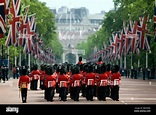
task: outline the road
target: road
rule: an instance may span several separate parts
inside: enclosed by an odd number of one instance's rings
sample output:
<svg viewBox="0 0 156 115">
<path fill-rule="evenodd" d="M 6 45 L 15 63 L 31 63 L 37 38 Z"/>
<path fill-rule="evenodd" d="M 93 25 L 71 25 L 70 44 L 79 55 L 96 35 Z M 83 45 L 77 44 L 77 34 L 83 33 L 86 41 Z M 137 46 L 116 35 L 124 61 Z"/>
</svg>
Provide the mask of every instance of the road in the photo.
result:
<svg viewBox="0 0 156 115">
<path fill-rule="evenodd" d="M 69 94 L 66 102 L 60 101 L 57 93 L 55 93 L 54 100 L 53 102 L 47 102 L 44 98 L 44 90 L 39 89 L 36 91 L 28 89 L 28 98 L 27 103 L 23 103 L 21 102 L 21 98 L 19 94 L 20 93 L 17 85 L 18 81 L 18 79 L 10 79 L 4 83 L 2 81 L 0 84 L 0 105 L 135 105 L 135 109 L 134 107 L 133 110 L 141 109 L 136 107 L 140 106 L 143 107 L 146 105 L 148 111 L 151 111 L 151 106 L 155 108 L 156 109 L 154 105 L 156 105 L 156 80 L 147 80 L 126 78 L 122 76 L 122 77 L 119 94 L 119 101 L 114 101 L 108 97 L 107 96 L 106 101 L 98 101 L 96 96 L 95 98 L 94 96 L 94 101 L 87 101 L 84 97 L 80 96 L 79 102 L 76 102 L 70 99 Z"/>
</svg>

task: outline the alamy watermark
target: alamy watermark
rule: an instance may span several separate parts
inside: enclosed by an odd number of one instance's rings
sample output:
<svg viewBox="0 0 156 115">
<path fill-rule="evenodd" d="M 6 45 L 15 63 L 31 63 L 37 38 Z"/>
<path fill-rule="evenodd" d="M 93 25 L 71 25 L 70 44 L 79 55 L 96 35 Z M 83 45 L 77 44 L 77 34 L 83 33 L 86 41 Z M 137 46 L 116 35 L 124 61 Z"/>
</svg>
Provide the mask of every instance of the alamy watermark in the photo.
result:
<svg viewBox="0 0 156 115">
<path fill-rule="evenodd" d="M 12 107 L 8 106 L 10 107 L 6 107 L 6 112 L 12 112 L 19 113 L 19 108 L 17 107 Z"/>
</svg>

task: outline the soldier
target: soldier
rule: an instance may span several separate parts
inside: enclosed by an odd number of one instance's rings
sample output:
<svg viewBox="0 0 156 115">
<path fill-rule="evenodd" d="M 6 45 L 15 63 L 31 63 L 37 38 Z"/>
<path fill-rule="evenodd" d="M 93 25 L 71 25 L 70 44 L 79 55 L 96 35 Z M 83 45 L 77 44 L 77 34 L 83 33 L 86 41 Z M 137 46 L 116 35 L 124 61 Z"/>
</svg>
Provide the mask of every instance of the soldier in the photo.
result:
<svg viewBox="0 0 156 115">
<path fill-rule="evenodd" d="M 83 74 L 82 72 L 83 77 L 81 81 L 81 85 L 82 95 L 84 97 L 86 97 L 86 88 L 85 75 L 87 74 L 88 70 L 88 66 L 89 65 L 85 64 L 83 66 Z"/>
<path fill-rule="evenodd" d="M 79 62 L 76 64 L 81 65 L 83 64 L 81 55 L 79 58 Z"/>
<path fill-rule="evenodd" d="M 45 76 L 46 74 L 45 70 L 46 66 L 42 64 L 41 67 L 40 74 L 41 72 L 40 79 L 40 89 L 44 90 L 43 89 L 45 88 L 45 83 L 44 85 L 45 80 Z"/>
<path fill-rule="evenodd" d="M 38 81 L 40 78 L 41 73 L 40 72 L 38 69 L 38 67 L 36 63 L 33 67 L 33 71 L 31 71 L 30 75 L 29 75 L 31 79 L 31 90 L 37 90 L 38 86 Z"/>
<path fill-rule="evenodd" d="M 61 70 L 59 75 L 58 76 L 58 81 L 59 91 L 59 95 L 61 99 L 60 101 L 67 101 L 67 98 L 68 86 L 69 79 L 67 75 L 66 76 L 66 71 L 64 66 L 61 66 Z"/>
<path fill-rule="evenodd" d="M 89 67 L 88 72 L 85 76 L 86 88 L 86 97 L 87 101 L 90 101 L 88 100 L 93 101 L 94 92 L 94 88 L 96 76 L 94 72 L 93 74 L 93 65 L 90 64 Z"/>
<path fill-rule="evenodd" d="M 81 85 L 82 76 L 79 71 L 81 70 L 77 67 L 79 66 L 76 66 L 74 69 L 74 75 L 73 73 L 71 81 L 73 85 L 73 97 L 74 101 L 79 101 L 79 96 Z"/>
<path fill-rule="evenodd" d="M 97 87 L 98 85 L 97 96 L 100 101 L 102 101 L 100 100 L 106 101 L 106 98 L 107 94 L 106 96 L 107 92 L 106 93 L 107 89 L 108 75 L 105 73 L 106 71 L 105 63 L 104 65 L 103 63 L 100 69 L 101 69 L 101 74 L 99 74 L 99 76 L 97 80 Z"/>
<path fill-rule="evenodd" d="M 103 63 L 102 61 L 102 57 L 99 57 L 97 64 L 99 65 Z"/>
<path fill-rule="evenodd" d="M 112 98 L 113 100 L 118 101 L 119 101 L 119 91 L 120 85 L 121 75 L 119 71 L 119 66 L 117 65 L 114 66 L 114 71 L 111 77 L 111 80 L 113 84 L 112 88 L 113 86 Z"/>
<path fill-rule="evenodd" d="M 49 101 L 53 101 L 54 93 L 56 85 L 56 77 L 57 76 L 53 75 L 54 71 L 53 67 L 49 66 L 46 68 L 46 75 L 45 84 L 46 96 L 46 100 Z"/>
<path fill-rule="evenodd" d="M 109 97 L 110 97 L 111 87 L 111 74 L 112 76 L 111 66 L 112 65 L 108 64 L 106 66 L 106 73 L 108 77 L 107 81 L 108 79 L 107 87 L 107 91 L 106 96 Z"/>
<path fill-rule="evenodd" d="M 27 74 L 26 76 L 27 70 L 24 65 L 22 68 L 22 72 L 20 77 L 19 80 L 18 85 L 20 89 L 21 92 L 22 102 L 25 103 L 27 102 L 27 93 L 28 85 L 30 82 L 29 76 Z"/>
</svg>

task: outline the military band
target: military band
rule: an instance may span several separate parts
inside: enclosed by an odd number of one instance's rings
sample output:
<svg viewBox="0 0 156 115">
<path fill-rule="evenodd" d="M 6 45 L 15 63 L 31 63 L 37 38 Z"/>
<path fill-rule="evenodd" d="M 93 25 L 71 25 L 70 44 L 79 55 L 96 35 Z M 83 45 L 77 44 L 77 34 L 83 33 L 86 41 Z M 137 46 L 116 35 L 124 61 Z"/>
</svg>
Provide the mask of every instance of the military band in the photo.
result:
<svg viewBox="0 0 156 115">
<path fill-rule="evenodd" d="M 54 97 L 57 93 L 59 96 L 59 100 L 62 101 L 68 101 L 67 97 L 68 93 L 73 101 L 79 101 L 80 96 L 81 96 L 88 101 L 94 101 L 94 99 L 96 99 L 100 101 L 107 101 L 106 97 L 110 98 L 115 101 L 119 101 L 119 90 L 121 82 L 121 75 L 119 71 L 119 66 L 117 65 L 106 64 L 99 59 L 99 63 L 93 63 L 89 62 L 85 63 L 69 64 L 67 62 L 62 64 L 57 64 L 51 65 L 47 64 L 42 64 L 38 70 L 38 65 L 34 64 L 29 74 L 27 76 L 26 71 L 28 70 L 22 68 L 21 76 L 20 77 L 19 82 L 19 86 L 21 90 L 22 102 L 27 102 L 27 92 L 29 81 L 30 83 L 30 90 L 44 90 L 44 99 L 50 102 L 54 101 Z M 22 83 L 26 83 L 25 87 L 20 84 Z M 80 60 L 81 62 L 81 57 Z M 96 97 L 98 98 L 93 98 Z"/>
</svg>

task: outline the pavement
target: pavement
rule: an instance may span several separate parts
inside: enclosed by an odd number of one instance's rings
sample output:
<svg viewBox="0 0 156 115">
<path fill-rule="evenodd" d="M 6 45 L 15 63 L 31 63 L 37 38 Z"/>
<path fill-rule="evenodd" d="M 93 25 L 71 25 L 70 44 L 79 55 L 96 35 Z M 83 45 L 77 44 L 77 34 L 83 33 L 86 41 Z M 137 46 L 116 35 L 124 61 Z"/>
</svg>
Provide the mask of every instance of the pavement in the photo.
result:
<svg viewBox="0 0 156 115">
<path fill-rule="evenodd" d="M 55 93 L 54 100 L 53 102 L 47 102 L 44 98 L 44 90 L 39 89 L 36 91 L 28 89 L 28 99 L 26 104 L 121 104 L 125 105 L 130 104 L 156 104 L 156 81 L 154 80 L 150 80 L 134 79 L 122 77 L 119 94 L 119 101 L 114 101 L 110 98 L 108 97 L 107 96 L 106 101 L 101 101 L 97 100 L 97 97 L 94 97 L 94 101 L 88 101 L 83 97 L 82 97 L 80 93 L 80 101 L 78 102 L 76 102 L 70 99 L 70 94 L 68 94 L 68 97 L 66 102 L 59 101 L 59 98 L 57 93 Z M 19 93 L 18 83 L 18 79 L 10 79 L 4 83 L 2 81 L 0 84 L 0 104 L 24 104 L 22 103 L 21 102 L 21 98 Z"/>
<path fill-rule="evenodd" d="M 18 86 L 18 79 L 10 79 L 4 83 L 2 81 L 0 84 L 0 105 L 45 105 L 133 105 L 136 107 L 133 107 L 133 112 L 138 110 L 138 105 L 142 107 L 146 107 L 146 112 L 151 112 L 151 108 L 156 110 L 155 104 L 156 106 L 156 80 L 148 80 L 125 78 L 123 75 L 122 77 L 119 93 L 119 101 L 114 101 L 110 98 L 108 97 L 107 96 L 106 101 L 101 101 L 97 100 L 97 97 L 94 97 L 94 101 L 87 101 L 86 98 L 82 97 L 80 93 L 80 95 L 79 102 L 76 102 L 70 99 L 70 95 L 68 94 L 66 102 L 60 101 L 57 93 L 55 93 L 54 100 L 53 102 L 47 102 L 44 98 L 44 90 L 39 89 L 35 91 L 33 90 L 28 89 L 28 96 L 27 103 L 22 103 L 20 94 Z M 140 107 L 139 110 L 140 112 Z"/>
</svg>

